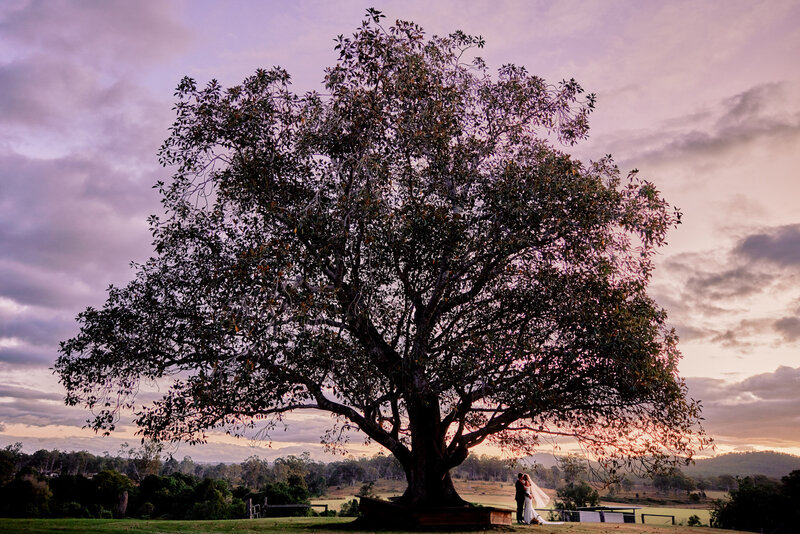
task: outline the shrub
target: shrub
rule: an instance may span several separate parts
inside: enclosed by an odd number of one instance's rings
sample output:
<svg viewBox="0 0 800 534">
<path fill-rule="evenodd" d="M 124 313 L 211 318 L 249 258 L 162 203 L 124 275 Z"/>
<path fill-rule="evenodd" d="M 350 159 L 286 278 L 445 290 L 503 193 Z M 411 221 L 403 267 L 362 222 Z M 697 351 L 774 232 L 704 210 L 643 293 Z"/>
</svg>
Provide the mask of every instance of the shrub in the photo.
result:
<svg viewBox="0 0 800 534">
<path fill-rule="evenodd" d="M 276 482 L 271 484 L 266 485 L 263 492 L 269 504 L 309 504 L 309 493 L 305 483 L 301 484 L 294 484 L 283 482 Z M 291 482 L 295 481 L 290 477 Z"/>
<path fill-rule="evenodd" d="M 119 473 L 113 470 L 103 470 L 92 478 L 92 482 L 95 488 L 95 495 L 94 502 L 98 503 L 111 514 L 116 517 L 124 517 L 127 508 L 128 498 L 128 493 L 134 486 L 132 480 L 125 475 Z"/>
<path fill-rule="evenodd" d="M 138 515 L 143 519 L 147 519 L 151 518 L 155 510 L 155 506 L 151 502 L 147 501 L 140 506 L 138 510 Z"/>
<path fill-rule="evenodd" d="M 39 479 L 33 474 L 27 474 L 20 476 L 16 478 L 4 486 L 0 492 L 0 515 L 7 517 L 47 517 L 50 511 L 49 505 L 52 494 L 46 482 Z"/>
<path fill-rule="evenodd" d="M 561 509 L 573 510 L 580 507 L 591 506 L 596 506 L 599 502 L 599 493 L 584 481 L 577 483 L 569 483 L 564 487 L 557 490 L 557 495 L 560 500 L 555 502 L 555 507 Z"/>
<path fill-rule="evenodd" d="M 78 502 L 72 501 L 60 504 L 53 510 L 53 515 L 57 517 L 82 518 L 91 518 L 91 514 L 87 508 Z"/>
<path fill-rule="evenodd" d="M 68 504 L 77 503 L 84 508 L 86 514 L 90 514 L 87 507 L 94 502 L 95 492 L 93 481 L 81 475 L 67 475 L 63 474 L 49 480 L 49 487 L 53 494 L 52 498 L 54 513 L 65 517 L 86 517 L 83 515 L 72 515 L 75 511 L 74 507 L 67 507 Z"/>
<path fill-rule="evenodd" d="M 687 522 L 687 526 L 703 526 L 703 524 L 698 515 L 694 514 L 689 517 Z"/>
<path fill-rule="evenodd" d="M 374 482 L 370 482 L 362 485 L 357 495 L 361 497 L 377 498 L 378 496 L 375 490 L 374 486 Z"/>
<path fill-rule="evenodd" d="M 155 508 L 147 514 L 151 517 L 161 517 L 175 519 L 183 519 L 191 508 L 195 497 L 193 493 L 195 489 L 200 483 L 197 477 L 174 473 L 168 476 L 149 475 L 143 479 L 138 488 L 137 496 L 131 506 L 141 516 L 142 507 L 148 502 Z"/>
<path fill-rule="evenodd" d="M 340 507 L 339 516 L 348 517 L 357 517 L 360 515 L 359 510 L 359 502 L 356 498 L 346 502 Z"/>
<path fill-rule="evenodd" d="M 187 519 L 228 519 L 236 511 L 232 509 L 233 502 L 232 496 L 225 481 L 217 479 L 206 478 L 196 487 L 193 493 L 193 499 L 194 503 L 187 515 Z M 244 517 L 244 506 L 242 502 L 242 509 L 239 517 Z M 236 499 L 240 503 L 243 501 Z"/>
</svg>

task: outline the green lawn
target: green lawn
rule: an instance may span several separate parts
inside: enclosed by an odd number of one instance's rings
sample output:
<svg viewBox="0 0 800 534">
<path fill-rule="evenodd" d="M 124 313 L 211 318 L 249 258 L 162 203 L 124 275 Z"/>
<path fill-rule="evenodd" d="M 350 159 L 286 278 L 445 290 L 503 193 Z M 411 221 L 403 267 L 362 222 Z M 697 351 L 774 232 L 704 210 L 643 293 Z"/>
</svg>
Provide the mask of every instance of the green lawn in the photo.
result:
<svg viewBox="0 0 800 534">
<path fill-rule="evenodd" d="M 305 533 L 332 533 L 341 534 L 354 531 L 346 526 L 353 518 L 274 518 L 251 520 L 207 521 L 120 520 L 76 519 L 0 519 L 0 533 L 53 533 L 96 534 L 121 533 L 147 534 L 166 533 L 206 533 L 210 534 L 234 532 L 241 533 L 260 533 L 271 532 L 300 534 Z M 713 529 L 632 524 L 614 525 L 572 523 L 563 525 L 529 526 L 515 526 L 502 532 L 513 532 L 519 534 L 602 534 L 606 532 L 638 534 L 676 534 L 680 533 L 707 534 L 720 534 L 720 530 Z M 734 534 L 736 531 L 723 531 L 727 534 Z"/>
<path fill-rule="evenodd" d="M 648 514 L 675 515 L 676 524 L 686 523 L 691 515 L 697 515 L 704 525 L 708 525 L 710 520 L 710 510 L 704 509 L 678 508 L 662 507 L 643 507 L 636 511 L 636 521 L 641 523 L 641 513 Z M 646 517 L 645 519 L 648 524 L 665 524 L 671 521 L 669 518 L 659 517 Z"/>
</svg>

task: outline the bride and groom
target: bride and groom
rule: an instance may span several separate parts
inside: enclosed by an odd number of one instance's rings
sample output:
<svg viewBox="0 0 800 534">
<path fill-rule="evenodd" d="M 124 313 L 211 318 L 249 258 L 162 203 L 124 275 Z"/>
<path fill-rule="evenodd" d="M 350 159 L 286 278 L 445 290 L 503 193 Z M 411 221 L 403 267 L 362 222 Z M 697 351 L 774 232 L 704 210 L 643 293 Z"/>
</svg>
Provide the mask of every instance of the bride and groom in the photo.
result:
<svg viewBox="0 0 800 534">
<path fill-rule="evenodd" d="M 546 522 L 543 519 L 536 511 L 533 506 L 534 499 L 538 502 L 542 502 L 542 506 L 548 502 L 549 498 L 539 487 L 535 485 L 527 474 L 519 473 L 515 486 L 515 498 L 517 505 L 516 519 L 518 523 L 531 524 L 542 524 Z"/>
</svg>

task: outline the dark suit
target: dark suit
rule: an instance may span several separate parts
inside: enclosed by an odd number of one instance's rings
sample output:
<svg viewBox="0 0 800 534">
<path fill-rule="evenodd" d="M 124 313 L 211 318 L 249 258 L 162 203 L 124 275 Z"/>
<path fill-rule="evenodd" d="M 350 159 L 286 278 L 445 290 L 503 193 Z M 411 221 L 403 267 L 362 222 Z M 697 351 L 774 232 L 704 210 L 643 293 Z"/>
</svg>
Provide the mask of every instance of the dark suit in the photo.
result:
<svg viewBox="0 0 800 534">
<path fill-rule="evenodd" d="M 516 515 L 517 521 L 521 523 L 523 520 L 523 513 L 524 503 L 526 495 L 526 490 L 524 485 L 520 479 L 517 479 L 515 486 L 515 499 L 517 504 L 517 508 Z"/>
</svg>

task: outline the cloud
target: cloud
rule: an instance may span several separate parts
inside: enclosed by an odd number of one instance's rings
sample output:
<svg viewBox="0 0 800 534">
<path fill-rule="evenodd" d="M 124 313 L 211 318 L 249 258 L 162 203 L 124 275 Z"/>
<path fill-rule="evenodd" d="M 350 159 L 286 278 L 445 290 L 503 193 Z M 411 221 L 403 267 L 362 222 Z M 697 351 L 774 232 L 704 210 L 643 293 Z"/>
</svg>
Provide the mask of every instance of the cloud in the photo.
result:
<svg viewBox="0 0 800 534">
<path fill-rule="evenodd" d="M 783 335 L 784 340 L 790 342 L 797 341 L 800 337 L 800 318 L 796 317 L 784 317 L 774 322 L 774 328 Z"/>
<path fill-rule="evenodd" d="M 645 167 L 668 161 L 692 159 L 697 162 L 712 159 L 729 160 L 740 156 L 744 147 L 758 141 L 775 143 L 782 140 L 797 139 L 800 134 L 800 101 L 796 82 L 772 82 L 753 86 L 745 91 L 722 99 L 710 109 L 695 110 L 683 116 L 668 119 L 657 128 L 639 137 L 639 152 L 631 157 Z"/>
<path fill-rule="evenodd" d="M 161 211 L 152 184 L 165 173 L 158 165 L 156 153 L 172 119 L 168 94 L 156 96 L 140 82 L 152 74 L 151 67 L 179 54 L 189 35 L 175 20 L 174 4 L 156 3 L 140 6 L 127 2 L 83 3 L 55 2 L 13 2 L 0 4 L 0 141 L 0 383 L 16 370 L 30 371 L 52 365 L 60 341 L 75 334 L 75 315 L 87 305 L 100 305 L 108 284 L 122 285 L 133 276 L 128 262 L 144 260 L 151 251 L 147 215 Z M 2 409 L 19 408 L 5 422 L 25 420 L 40 425 L 47 424 L 48 409 L 32 405 L 28 414 L 15 401 L 34 402 L 12 396 Z"/>
<path fill-rule="evenodd" d="M 90 414 L 82 408 L 64 406 L 60 395 L 55 393 L 44 393 L 31 388 L 15 386 L 0 386 L 0 398 L 4 398 L 4 402 L 0 402 L 0 420 L 9 432 L 6 436 L 0 435 L 0 447 L 19 441 L 23 443 L 25 450 L 29 452 L 42 448 L 64 450 L 86 450 L 99 455 L 104 451 L 116 453 L 124 442 L 137 445 L 139 438 L 128 414 L 124 415 L 110 436 L 95 435 L 90 429 L 80 429 Z M 331 427 L 332 419 L 328 414 L 320 412 L 291 413 L 287 417 L 287 430 L 279 428 L 268 437 L 251 432 L 242 438 L 235 438 L 218 429 L 207 432 L 208 442 L 202 445 L 168 444 L 165 451 L 179 458 L 187 454 L 199 462 L 240 461 L 255 454 L 268 460 L 308 451 L 315 459 L 333 461 L 341 458 L 326 451 L 320 440 L 326 428 Z M 372 455 L 378 451 L 377 445 L 364 445 L 363 434 L 349 433 L 348 453 L 359 455 Z"/>
<path fill-rule="evenodd" d="M 21 2 L 0 4 L 0 57 L 9 58 L 0 64 L 0 135 L 7 150 L 47 157 L 81 154 L 88 159 L 106 159 L 118 166 L 123 163 L 141 165 L 142 154 L 147 154 L 155 167 L 155 152 L 165 134 L 170 119 L 168 93 L 155 98 L 142 85 L 152 73 L 154 66 L 184 50 L 189 39 L 188 32 L 176 21 L 175 4 L 167 2 L 138 5 L 123 1 L 74 3 L 56 0 L 52 2 Z"/>
<path fill-rule="evenodd" d="M 735 348 L 742 350 L 749 350 L 757 344 L 755 340 L 758 337 L 770 332 L 771 320 L 767 318 L 762 318 L 758 319 L 745 319 L 728 328 L 712 331 L 710 341 L 718 344 L 724 347 Z"/>
<path fill-rule="evenodd" d="M 800 404 L 800 367 L 796 368 L 781 366 L 772 372 L 758 374 L 738 382 L 728 383 L 720 379 L 706 378 L 687 378 L 690 396 L 702 401 L 706 428 L 712 436 L 718 434 L 743 440 L 773 440 L 791 442 L 793 447 L 800 447 L 800 413 L 797 409 Z"/>
<path fill-rule="evenodd" d="M 17 366 L 46 366 L 52 364 L 57 354 L 55 347 L 47 347 L 24 344 L 20 345 L 0 348 L 0 362 Z"/>
<path fill-rule="evenodd" d="M 237 443 L 209 443 L 201 445 L 170 444 L 165 447 L 164 454 L 172 454 L 177 460 L 189 455 L 195 462 L 202 463 L 241 462 L 253 455 L 269 461 L 292 455 L 298 456 L 305 452 L 309 452 L 312 459 L 327 462 L 343 460 L 341 456 L 326 453 L 321 445 L 317 443 L 284 445 L 278 444 L 268 445 L 262 442 L 251 442 L 243 440 Z M 30 454 L 37 450 L 86 451 L 98 455 L 108 452 L 112 455 L 117 455 L 125 443 L 136 448 L 139 444 L 138 438 L 123 438 L 110 436 L 74 435 L 55 437 L 8 435 L 0 435 L 0 448 L 21 441 L 23 452 Z M 377 451 L 364 447 L 357 447 L 352 451 L 358 455 L 372 455 Z M 0 422 L 0 432 L 4 426 Z"/>
<path fill-rule="evenodd" d="M 53 427 L 82 427 L 93 414 L 82 406 L 65 406 L 63 388 L 53 385 L 43 391 L 34 385 L 21 385 L 18 380 L 23 373 L 17 372 L 17 379 L 0 386 L 0 420 L 8 425 L 23 425 L 40 429 L 34 435 Z M 315 410 L 300 410 L 287 414 L 269 433 L 263 432 L 263 422 L 256 421 L 255 428 L 237 429 L 243 436 L 235 438 L 226 433 L 227 428 L 210 429 L 207 433 L 210 443 L 228 442 L 236 446 L 248 447 L 254 444 L 263 447 L 283 448 L 288 446 L 297 447 L 303 450 L 322 449 L 321 440 L 327 430 L 334 426 L 337 420 L 328 413 Z M 159 385 L 144 383 L 135 400 L 137 406 L 148 405 L 162 396 L 168 380 Z M 132 436 L 139 430 L 133 423 L 133 413 L 128 410 L 122 410 L 111 437 Z M 347 448 L 357 451 L 364 449 L 364 435 L 356 431 L 349 431 L 344 434 L 349 439 Z M 40 382 L 56 383 L 55 377 L 38 373 Z"/>
<path fill-rule="evenodd" d="M 0 50 L 10 51 L 0 69 L 0 160 L 0 299 L 33 308 L 23 315 L 18 312 L 4 314 L 0 335 L 24 340 L 23 344 L 2 350 L 1 361 L 25 364 L 51 360 L 59 337 L 65 335 L 68 319 L 84 306 L 102 300 L 104 288 L 111 282 L 123 283 L 132 276 L 127 262 L 143 259 L 150 250 L 146 216 L 159 211 L 157 199 L 150 187 L 161 175 L 155 156 L 170 120 L 169 106 L 129 80 L 129 71 L 109 65 L 143 66 L 143 61 L 158 60 L 180 48 L 185 33 L 174 21 L 172 7 L 159 4 L 136 6 L 127 2 L 86 3 L 52 2 L 4 3 L 0 8 Z M 67 311 L 58 320 L 52 317 L 53 310 Z"/>
<path fill-rule="evenodd" d="M 36 318 L 50 310 L 66 310 L 71 318 L 81 307 L 103 299 L 103 291 L 110 282 L 123 283 L 133 275 L 127 262 L 146 258 L 150 250 L 146 216 L 154 210 L 155 199 L 150 188 L 101 161 L 86 161 L 69 157 L 52 160 L 35 160 L 12 154 L 0 154 L 3 179 L 0 183 L 0 297 L 19 306 L 34 306 L 21 321 L 21 312 L 5 313 L 7 318 L 0 329 L 3 335 L 19 335 L 40 342 L 44 339 L 42 328 L 56 325 L 49 319 Z M 64 333 L 63 322 L 50 332 Z M 11 328 L 22 329 L 24 333 L 9 332 Z"/>
<path fill-rule="evenodd" d="M 674 255 L 665 259 L 660 267 L 670 276 L 657 284 L 653 293 L 656 299 L 670 311 L 671 318 L 684 342 L 709 342 L 724 348 L 747 352 L 770 341 L 775 345 L 797 342 L 800 338 L 800 326 L 797 281 L 800 276 L 800 225 L 778 225 L 754 230 L 733 240 L 729 247 Z M 770 307 L 786 306 L 785 316 L 772 314 L 756 304 L 765 299 L 771 302 Z"/>
<path fill-rule="evenodd" d="M 741 317 L 744 303 L 763 294 L 774 284 L 776 274 L 770 272 L 754 269 L 744 262 L 732 263 L 725 258 L 721 260 L 719 251 L 673 255 L 666 259 L 661 267 L 663 271 L 670 273 L 670 277 L 654 288 L 653 294 L 657 301 L 669 311 L 671 319 L 683 342 L 709 340 L 729 346 L 741 344 L 743 335 L 751 335 L 759 325 L 751 320 L 744 323 Z"/>
<path fill-rule="evenodd" d="M 682 341 L 687 341 L 703 339 L 709 337 L 710 333 L 708 330 L 695 327 L 690 325 L 678 324 L 675 327 L 679 336 Z"/>
<path fill-rule="evenodd" d="M 774 273 L 762 272 L 757 272 L 748 265 L 743 265 L 738 267 L 719 271 L 706 271 L 696 270 L 688 279 L 686 283 L 686 289 L 711 301 L 715 301 L 733 297 L 745 296 L 762 292 L 772 284 L 775 278 Z"/>
<path fill-rule="evenodd" d="M 111 161 L 73 156 L 51 159 L 38 159 L 7 152 L 0 152 L 3 180 L 0 186 L 0 257 L 10 261 L 28 264 L 32 263 L 50 269 L 59 268 L 71 272 L 94 261 L 106 261 L 130 250 L 141 253 L 142 245 L 133 243 L 147 238 L 146 216 L 157 208 L 155 196 L 149 186 L 156 180 L 143 182 L 142 175 L 117 169 Z M 96 256 L 101 250 L 104 254 L 102 260 Z"/>
<path fill-rule="evenodd" d="M 44 427 L 54 425 L 59 425 L 79 427 L 83 426 L 89 417 L 85 411 L 64 405 L 62 400 L 51 398 L 53 394 L 41 393 L 37 396 L 26 392 L 23 396 L 16 396 L 12 395 L 4 402 L 0 403 L 0 419 L 7 425 L 16 424 L 37 427 Z M 21 393 L 18 391 L 12 391 L 10 393 Z"/>
<path fill-rule="evenodd" d="M 63 401 L 63 396 L 52 392 L 48 393 L 28 388 L 12 386 L 0 386 L 0 397 L 13 397 L 21 399 L 41 399 Z"/>
<path fill-rule="evenodd" d="M 79 57 L 85 62 L 99 64 L 108 69 L 113 69 L 123 65 L 134 66 L 147 62 L 165 59 L 184 49 L 191 41 L 191 35 L 183 25 L 178 23 L 174 2 L 153 2 L 139 3 L 122 0 L 113 0 L 101 2 L 71 2 L 66 0 L 16 2 L 10 2 L 0 9 L 0 34 L 26 48 Z"/>
<path fill-rule="evenodd" d="M 16 302 L 23 304 L 62 309 L 74 306 L 76 302 L 88 302 L 92 296 L 99 296 L 101 288 L 93 288 L 78 277 L 67 272 L 51 269 L 34 264 L 18 263 L 0 259 L 0 295 Z M 75 263 L 80 261 L 80 256 L 68 257 L 69 263 Z M 6 325 L 5 330 L 10 330 L 14 323 Z M 21 323 L 15 320 L 17 327 L 22 327 Z M 17 333 L 11 331 L 7 333 Z"/>
<path fill-rule="evenodd" d="M 733 129 L 738 132 L 769 132 L 780 126 L 797 124 L 797 116 L 793 117 L 791 113 L 786 116 L 785 104 L 788 94 L 792 89 L 788 82 L 772 82 L 754 86 L 745 91 L 724 99 L 721 105 L 725 113 L 716 121 L 716 128 L 720 131 L 729 131 Z"/>
<path fill-rule="evenodd" d="M 26 307 L 18 311 L 8 311 L 0 307 L 0 338 L 16 338 L 24 342 L 36 345 L 54 344 L 72 333 L 75 327 L 74 317 L 66 312 L 52 312 L 51 310 Z"/>
<path fill-rule="evenodd" d="M 782 266 L 795 266 L 800 267 L 800 224 L 794 224 L 770 228 L 758 233 L 747 236 L 737 245 L 735 252 L 755 261 L 766 261 Z"/>
<path fill-rule="evenodd" d="M 738 390 L 742 393 L 749 393 L 754 395 L 758 398 L 768 400 L 772 399 L 796 401 L 800 401 L 800 367 L 796 368 L 792 368 L 787 366 L 782 366 L 771 373 L 764 373 L 752 376 L 733 386 L 734 390 Z M 800 417 L 800 413 L 794 413 L 794 417 Z M 795 406 L 800 406 L 800 402 L 796 402 Z"/>
<path fill-rule="evenodd" d="M 30 126 L 52 126 L 59 123 L 64 116 L 73 113 L 76 108 L 82 108 L 88 104 L 87 95 L 96 82 L 94 74 L 79 66 L 63 62 L 49 55 L 32 58 L 27 58 L 0 65 L 0 91 L 4 95 L 0 102 L 0 115 L 2 123 L 23 124 Z"/>
<path fill-rule="evenodd" d="M 144 168 L 151 171 L 157 166 L 156 151 L 166 132 L 171 119 L 170 104 L 166 96 L 156 97 L 125 78 L 109 78 L 107 74 L 91 70 L 69 58 L 63 60 L 47 56 L 29 56 L 11 63 L 0 64 L 0 91 L 3 95 L 0 105 L 0 133 L 5 141 L 0 146 L 7 152 L 15 152 L 44 159 L 53 159 L 66 156 L 88 160 L 107 160 L 117 167 L 135 162 L 137 167 L 149 162 Z"/>
</svg>

